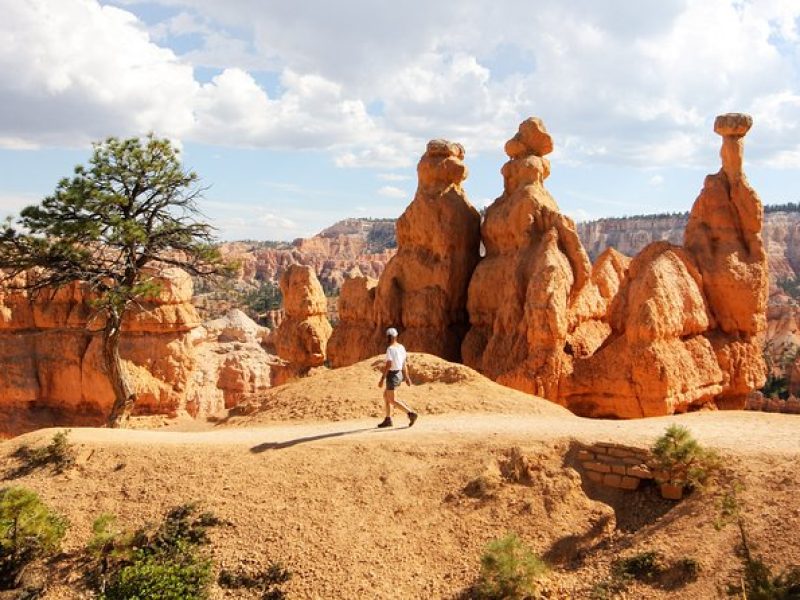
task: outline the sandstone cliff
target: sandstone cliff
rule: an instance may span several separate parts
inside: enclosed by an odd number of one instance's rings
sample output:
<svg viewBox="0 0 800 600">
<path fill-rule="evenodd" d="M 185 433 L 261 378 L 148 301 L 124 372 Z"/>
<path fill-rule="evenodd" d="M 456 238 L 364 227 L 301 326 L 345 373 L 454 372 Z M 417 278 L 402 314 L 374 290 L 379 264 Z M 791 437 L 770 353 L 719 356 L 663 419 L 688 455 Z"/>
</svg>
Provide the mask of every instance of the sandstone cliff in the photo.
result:
<svg viewBox="0 0 800 600">
<path fill-rule="evenodd" d="M 72 284 L 51 295 L 41 295 L 34 299 L 20 291 L 0 290 L 0 410 L 3 433 L 16 433 L 49 424 L 103 424 L 113 402 L 114 394 L 105 372 L 100 339 L 101 322 L 94 318 L 82 285 Z M 231 342 L 235 329 L 248 326 L 229 322 L 218 335 L 202 327 L 192 304 L 192 282 L 187 273 L 168 267 L 159 273 L 160 292 L 125 318 L 120 350 L 128 375 L 137 394 L 136 414 L 210 414 L 231 406 L 248 394 L 270 385 L 269 357 L 257 340 Z M 222 336 L 226 343 L 217 343 Z"/>
</svg>

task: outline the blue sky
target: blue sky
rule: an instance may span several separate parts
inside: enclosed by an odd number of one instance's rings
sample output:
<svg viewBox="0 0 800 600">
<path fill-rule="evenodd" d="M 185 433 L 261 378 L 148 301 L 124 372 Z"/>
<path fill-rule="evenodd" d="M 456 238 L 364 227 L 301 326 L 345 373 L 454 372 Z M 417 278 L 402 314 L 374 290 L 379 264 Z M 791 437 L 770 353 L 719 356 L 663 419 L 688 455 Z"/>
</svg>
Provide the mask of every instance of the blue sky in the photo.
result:
<svg viewBox="0 0 800 600">
<path fill-rule="evenodd" d="M 416 189 L 415 165 L 428 139 L 442 137 L 465 144 L 470 175 L 465 186 L 472 203 L 482 207 L 501 193 L 502 147 L 524 117 L 542 117 L 555 140 L 551 176 L 545 183 L 564 211 L 577 219 L 687 210 L 699 191 L 705 174 L 719 169 L 719 138 L 711 131 L 714 115 L 732 110 L 752 113 L 756 122 L 746 141 L 746 173 L 766 204 L 800 200 L 800 3 L 795 0 L 571 0 L 462 0 L 459 4 L 380 0 L 308 0 L 302 4 L 251 0 L 0 0 L 4 18 L 0 26 L 0 95 L 0 216 L 15 213 L 53 190 L 58 180 L 88 158 L 91 141 L 110 135 L 139 135 L 153 130 L 178 142 L 185 161 L 209 187 L 202 208 L 224 239 L 289 239 L 310 235 L 348 216 L 398 217 Z"/>
</svg>

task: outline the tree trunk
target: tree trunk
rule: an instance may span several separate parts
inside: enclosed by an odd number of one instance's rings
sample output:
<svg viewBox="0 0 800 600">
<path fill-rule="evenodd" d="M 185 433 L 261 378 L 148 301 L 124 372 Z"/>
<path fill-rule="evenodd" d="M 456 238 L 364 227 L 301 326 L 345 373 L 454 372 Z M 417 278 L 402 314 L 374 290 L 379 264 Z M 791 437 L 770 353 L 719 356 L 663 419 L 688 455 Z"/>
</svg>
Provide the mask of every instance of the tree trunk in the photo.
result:
<svg viewBox="0 0 800 600">
<path fill-rule="evenodd" d="M 119 345 L 121 333 L 121 317 L 117 314 L 109 314 L 103 333 L 103 352 L 107 374 L 114 390 L 115 400 L 108 418 L 107 425 L 112 428 L 120 427 L 122 421 L 130 415 L 136 398 L 128 381 L 122 361 L 119 354 Z"/>
</svg>

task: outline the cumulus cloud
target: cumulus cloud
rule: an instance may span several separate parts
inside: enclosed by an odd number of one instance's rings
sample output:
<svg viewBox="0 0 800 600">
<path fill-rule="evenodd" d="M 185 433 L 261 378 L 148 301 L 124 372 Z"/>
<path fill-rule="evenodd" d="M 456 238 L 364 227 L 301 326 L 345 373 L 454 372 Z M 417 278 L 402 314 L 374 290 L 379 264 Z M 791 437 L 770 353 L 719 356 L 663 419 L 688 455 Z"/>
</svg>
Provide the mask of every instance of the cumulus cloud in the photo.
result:
<svg viewBox="0 0 800 600">
<path fill-rule="evenodd" d="M 377 176 L 380 180 L 393 182 L 406 181 L 412 179 L 411 175 L 402 174 L 398 173 L 379 173 Z"/>
<path fill-rule="evenodd" d="M 500 10 L 487 0 L 432 4 L 420 1 L 265 3 L 254 0 L 155 0 L 170 7 L 170 16 L 148 28 L 135 16 L 138 0 L 116 0 L 131 10 L 99 5 L 98 0 L 2 0 L 0 83 L 5 109 L 0 116 L 0 144 L 10 148 L 34 144 L 77 144 L 106 135 L 154 131 L 187 140 L 254 147 L 326 150 L 338 167 L 407 167 L 414 164 L 428 138 L 443 137 L 464 143 L 469 154 L 496 151 L 524 116 L 542 116 L 556 139 L 556 158 L 569 164 L 608 162 L 632 165 L 686 166 L 704 162 L 718 142 L 709 135 L 714 114 L 733 110 L 751 111 L 756 119 L 752 159 L 771 166 L 793 165 L 800 150 L 800 97 L 795 93 L 800 61 L 799 4 L 794 0 L 658 0 L 642 4 L 615 0 L 611 3 L 508 0 Z M 168 48 L 173 40 L 189 36 L 202 41 L 180 54 Z M 196 65 L 221 69 L 210 81 L 201 84 L 192 71 Z M 280 85 L 268 92 L 259 82 L 259 70 L 278 77 Z"/>
<path fill-rule="evenodd" d="M 189 65 L 180 61 L 172 51 L 154 44 L 132 13 L 110 6 L 101 6 L 95 0 L 25 1 L 3 0 L 0 4 L 4 16 L 0 29 L 3 51 L 0 55 L 0 94 L 3 98 L 3 109 L 0 113 L 0 138 L 8 148 L 22 143 L 33 145 L 82 145 L 91 140 L 111 135 L 135 134 L 155 130 L 171 136 L 184 136 L 193 126 L 192 99 L 198 87 Z"/>
</svg>

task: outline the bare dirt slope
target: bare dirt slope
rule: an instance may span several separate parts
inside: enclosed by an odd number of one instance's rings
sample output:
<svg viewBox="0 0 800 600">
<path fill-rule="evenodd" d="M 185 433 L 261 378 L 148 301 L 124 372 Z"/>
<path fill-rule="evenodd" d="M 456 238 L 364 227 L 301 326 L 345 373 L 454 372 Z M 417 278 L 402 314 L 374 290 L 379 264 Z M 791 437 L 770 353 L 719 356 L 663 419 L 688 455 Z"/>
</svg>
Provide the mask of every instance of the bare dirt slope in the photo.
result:
<svg viewBox="0 0 800 600">
<path fill-rule="evenodd" d="M 724 586 L 739 579 L 735 528 L 715 529 L 719 496 L 696 493 L 678 504 L 662 500 L 649 487 L 637 493 L 607 492 L 591 487 L 574 468 L 574 442 L 611 441 L 647 446 L 673 421 L 686 425 L 702 443 L 718 448 L 725 459 L 726 477 L 743 481 L 742 502 L 752 540 L 774 567 L 800 563 L 800 435 L 800 416 L 722 411 L 625 422 L 578 419 L 530 397 L 532 411 L 424 414 L 413 428 L 374 429 L 375 419 L 284 423 L 267 426 L 209 426 L 207 431 L 74 429 L 70 437 L 79 449 L 78 466 L 61 475 L 41 470 L 7 482 L 30 487 L 70 520 L 65 555 L 50 568 L 54 579 L 47 599 L 90 597 L 82 585 L 80 551 L 90 537 L 91 522 L 101 513 L 110 512 L 132 527 L 157 519 L 171 506 L 195 500 L 231 524 L 214 530 L 212 552 L 218 566 L 266 566 L 272 560 L 284 561 L 296 574 L 286 589 L 290 598 L 456 598 L 475 580 L 485 543 L 514 530 L 554 567 L 546 583 L 552 598 L 590 598 L 614 558 L 648 550 L 660 550 L 668 560 L 696 559 L 702 568 L 697 582 L 662 582 L 661 587 L 637 584 L 626 592 L 625 598 L 724 598 Z M 443 406 L 439 399 L 448 384 L 461 409 L 479 401 L 466 388 L 464 381 L 415 386 L 407 392 L 409 400 L 421 406 Z M 44 444 L 55 430 L 42 430 L 5 443 L 0 454 L 0 469 L 9 474 L 17 466 L 13 453 L 20 444 Z M 501 475 L 513 447 L 519 447 L 530 464 L 530 480 L 519 482 Z M 249 598 L 245 593 L 214 589 L 214 598 Z M 376 406 L 380 390 L 372 386 L 363 392 Z M 321 380 L 298 382 L 318 394 Z M 346 389 L 331 389 L 331 380 L 322 387 L 331 393 L 346 394 Z M 304 396 L 298 386 L 291 397 L 300 401 Z"/>
<path fill-rule="evenodd" d="M 270 389 L 248 404 L 238 408 L 236 413 L 244 416 L 230 418 L 229 423 L 239 426 L 290 420 L 336 421 L 367 416 L 377 417 L 383 415 L 382 390 L 377 386 L 385 361 L 380 355 L 347 367 L 332 370 L 319 368 L 312 377 L 301 379 Z M 397 392 L 399 398 L 406 400 L 418 411 L 425 414 L 493 412 L 515 414 L 534 414 L 573 417 L 569 411 L 550 402 L 500 385 L 484 377 L 469 367 L 449 362 L 428 354 L 410 353 L 408 363 L 413 386 L 409 387 L 404 383 Z"/>
</svg>

